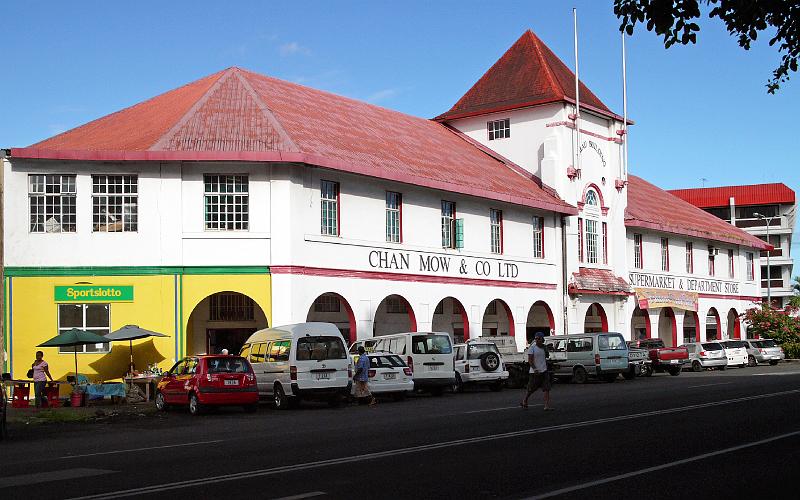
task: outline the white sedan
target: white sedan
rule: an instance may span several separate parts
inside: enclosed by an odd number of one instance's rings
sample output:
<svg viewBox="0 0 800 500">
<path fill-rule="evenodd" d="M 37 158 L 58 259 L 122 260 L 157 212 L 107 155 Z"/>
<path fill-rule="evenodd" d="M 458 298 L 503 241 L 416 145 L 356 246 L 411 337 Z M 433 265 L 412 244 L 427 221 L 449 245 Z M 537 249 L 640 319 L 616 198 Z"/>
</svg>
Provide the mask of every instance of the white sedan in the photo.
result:
<svg viewBox="0 0 800 500">
<path fill-rule="evenodd" d="M 407 392 L 411 392 L 414 388 L 413 375 L 411 370 L 399 355 L 386 352 L 375 352 L 367 354 L 370 360 L 370 369 L 368 374 L 369 378 L 368 383 L 369 389 L 375 396 L 388 395 L 392 396 L 397 400 L 403 399 Z M 356 354 L 354 361 L 359 357 Z"/>
</svg>

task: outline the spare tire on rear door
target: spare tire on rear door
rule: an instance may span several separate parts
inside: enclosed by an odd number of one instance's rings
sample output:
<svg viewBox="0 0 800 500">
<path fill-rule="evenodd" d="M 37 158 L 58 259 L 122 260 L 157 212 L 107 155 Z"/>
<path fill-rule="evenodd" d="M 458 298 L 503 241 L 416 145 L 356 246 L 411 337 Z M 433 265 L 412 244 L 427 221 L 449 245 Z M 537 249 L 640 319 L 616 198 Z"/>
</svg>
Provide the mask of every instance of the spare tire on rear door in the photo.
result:
<svg viewBox="0 0 800 500">
<path fill-rule="evenodd" d="M 491 372 L 497 370 L 500 366 L 500 359 L 497 353 L 491 352 L 484 352 L 479 358 L 481 366 L 485 371 Z"/>
</svg>

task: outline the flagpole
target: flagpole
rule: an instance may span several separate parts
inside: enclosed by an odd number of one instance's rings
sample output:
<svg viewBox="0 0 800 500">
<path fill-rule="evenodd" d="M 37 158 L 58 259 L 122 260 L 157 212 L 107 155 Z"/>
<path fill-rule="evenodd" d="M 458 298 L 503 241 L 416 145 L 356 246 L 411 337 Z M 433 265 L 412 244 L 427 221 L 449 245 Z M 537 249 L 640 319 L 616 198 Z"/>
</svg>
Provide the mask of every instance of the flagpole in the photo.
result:
<svg viewBox="0 0 800 500">
<path fill-rule="evenodd" d="M 623 91 L 623 152 L 622 179 L 627 181 L 628 169 L 628 153 L 627 110 L 627 88 L 626 67 L 625 32 L 623 29 L 622 34 L 622 69 Z"/>
<path fill-rule="evenodd" d="M 575 63 L 575 119 L 574 117 L 576 134 L 575 159 L 575 167 L 578 172 L 580 172 L 580 155 L 579 151 L 580 145 L 580 104 L 579 81 L 579 68 L 578 45 L 578 32 L 577 9 L 573 8 L 574 47 Z"/>
</svg>

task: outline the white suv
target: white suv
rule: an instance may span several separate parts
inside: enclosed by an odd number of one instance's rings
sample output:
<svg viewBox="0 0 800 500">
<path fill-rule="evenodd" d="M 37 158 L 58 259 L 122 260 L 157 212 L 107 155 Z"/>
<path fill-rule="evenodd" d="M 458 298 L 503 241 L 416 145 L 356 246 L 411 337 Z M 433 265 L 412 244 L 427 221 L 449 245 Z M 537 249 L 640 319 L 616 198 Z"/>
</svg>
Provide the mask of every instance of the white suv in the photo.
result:
<svg viewBox="0 0 800 500">
<path fill-rule="evenodd" d="M 472 384 L 488 384 L 491 390 L 496 391 L 502 390 L 505 380 L 509 378 L 509 373 L 505 368 L 502 358 L 495 344 L 488 341 L 473 340 L 462 344 L 454 345 L 454 356 L 455 382 L 453 386 L 454 392 L 462 392 L 465 385 Z"/>
</svg>

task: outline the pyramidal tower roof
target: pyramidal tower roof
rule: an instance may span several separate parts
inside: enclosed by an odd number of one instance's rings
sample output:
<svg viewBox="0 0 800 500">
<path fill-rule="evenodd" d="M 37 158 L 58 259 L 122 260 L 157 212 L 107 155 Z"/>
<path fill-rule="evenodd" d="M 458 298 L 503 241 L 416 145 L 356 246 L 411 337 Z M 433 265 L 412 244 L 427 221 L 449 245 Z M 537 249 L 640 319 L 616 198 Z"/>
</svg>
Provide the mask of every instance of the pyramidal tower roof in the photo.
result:
<svg viewBox="0 0 800 500">
<path fill-rule="evenodd" d="M 450 110 L 436 117 L 435 120 L 442 121 L 562 101 L 575 102 L 575 75 L 532 31 L 527 30 Z M 580 102 L 581 106 L 607 116 L 618 117 L 590 90 L 580 81 Z"/>
</svg>

